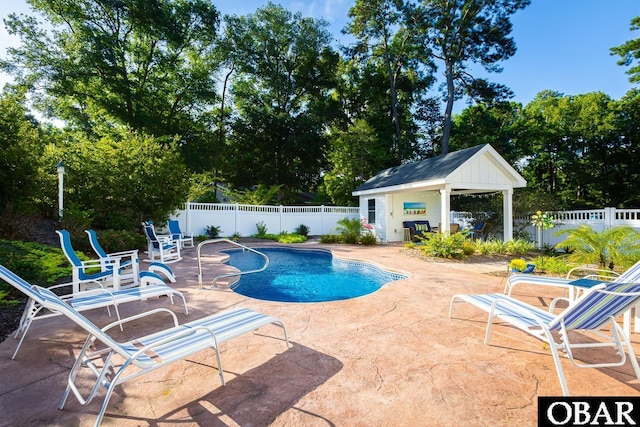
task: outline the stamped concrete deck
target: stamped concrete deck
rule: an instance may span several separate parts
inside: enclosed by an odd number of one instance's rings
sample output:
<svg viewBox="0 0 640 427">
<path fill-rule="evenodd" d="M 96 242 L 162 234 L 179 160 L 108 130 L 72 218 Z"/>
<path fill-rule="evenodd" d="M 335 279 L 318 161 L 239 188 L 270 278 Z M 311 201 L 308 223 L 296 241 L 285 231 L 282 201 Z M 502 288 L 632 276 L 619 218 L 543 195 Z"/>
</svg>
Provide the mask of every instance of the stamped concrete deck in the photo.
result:
<svg viewBox="0 0 640 427">
<path fill-rule="evenodd" d="M 551 356 L 540 342 L 506 326 L 495 327 L 492 346 L 483 345 L 486 314 L 463 303 L 456 308 L 453 320 L 447 317 L 451 296 L 458 293 L 502 291 L 505 279 L 481 272 L 505 267 L 500 264 L 484 266 L 427 262 L 404 255 L 400 245 L 361 247 L 333 245 L 329 247 L 338 256 L 374 262 L 389 269 L 410 273 L 410 279 L 389 283 L 376 293 L 352 300 L 309 304 L 275 303 L 246 298 L 230 291 L 198 290 L 196 255 L 193 249 L 185 251 L 184 260 L 171 266 L 179 280 L 174 286 L 186 294 L 191 313 L 185 316 L 179 305 L 174 306 L 182 322 L 194 319 L 231 307 L 243 306 L 280 318 L 287 325 L 292 347 L 287 349 L 278 328 L 269 326 L 223 344 L 222 359 L 227 385 L 220 384 L 213 351 L 200 354 L 122 385 L 112 398 L 102 425 L 137 426 L 436 426 L 447 425 L 490 426 L 537 425 L 537 395 L 560 395 L 561 391 Z M 16 360 L 9 360 L 16 342 L 10 337 L 0 344 L 0 425 L 92 426 L 101 404 L 100 398 L 83 407 L 71 396 L 62 412 L 56 409 L 71 365 L 86 334 L 61 316 L 34 324 Z M 577 369 L 564 359 L 569 388 L 574 395 L 638 395 L 640 388 L 629 363 L 617 369 Z M 559 295 L 551 289 L 521 287 L 516 296 L 536 304 L 548 304 L 550 297 Z M 170 307 L 167 298 L 120 306 L 123 317 L 156 307 Z M 132 337 L 169 324 L 166 318 L 126 328 L 124 336 Z M 204 278 L 212 278 L 220 268 L 206 249 Z M 101 326 L 110 321 L 101 309 L 86 315 Z M 634 346 L 638 347 L 638 334 L 633 335 Z"/>
</svg>

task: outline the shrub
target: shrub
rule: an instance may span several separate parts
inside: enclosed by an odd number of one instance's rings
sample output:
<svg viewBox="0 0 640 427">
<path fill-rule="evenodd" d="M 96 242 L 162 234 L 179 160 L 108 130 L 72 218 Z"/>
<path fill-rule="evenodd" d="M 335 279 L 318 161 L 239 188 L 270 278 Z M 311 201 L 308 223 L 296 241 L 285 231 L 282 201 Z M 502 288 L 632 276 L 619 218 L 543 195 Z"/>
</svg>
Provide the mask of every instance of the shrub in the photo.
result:
<svg viewBox="0 0 640 427">
<path fill-rule="evenodd" d="M 361 234 L 362 228 L 362 224 L 359 218 L 344 218 L 336 222 L 338 225 L 337 230 L 339 234 L 340 239 L 343 243 L 352 244 L 358 243 Z"/>
<path fill-rule="evenodd" d="M 324 234 L 326 235 L 322 235 L 320 239 L 320 243 L 325 243 L 329 244 L 334 243 L 339 243 L 340 239 L 338 235 L 334 234 Z"/>
<path fill-rule="evenodd" d="M 231 240 L 235 242 L 237 242 L 239 241 L 241 237 L 241 233 L 237 232 L 235 232 L 231 237 L 230 241 Z"/>
<path fill-rule="evenodd" d="M 302 224 L 295 230 L 297 234 L 304 236 L 307 236 L 310 230 L 311 229 L 307 226 L 303 224 Z"/>
<path fill-rule="evenodd" d="M 378 243 L 377 238 L 374 234 L 369 232 L 362 235 L 359 239 L 361 244 L 366 245 L 375 245 Z"/>
<path fill-rule="evenodd" d="M 462 249 L 463 253 L 465 256 L 469 256 L 474 254 L 476 250 L 475 244 L 473 242 L 465 240 L 462 244 Z"/>
<path fill-rule="evenodd" d="M 283 234 L 278 237 L 278 242 L 283 243 L 302 243 L 307 241 L 307 240 L 306 236 L 295 233 L 290 233 L 292 234 Z"/>
<path fill-rule="evenodd" d="M 257 233 L 257 236 L 255 237 L 262 238 L 267 234 L 267 228 L 266 224 L 262 221 L 256 224 Z"/>
<path fill-rule="evenodd" d="M 452 234 L 446 233 L 425 233 L 424 237 L 420 237 L 422 244 L 419 248 L 424 253 L 430 256 L 448 258 L 461 258 L 464 256 L 463 247 L 466 237 L 465 233 L 456 233 Z"/>
<path fill-rule="evenodd" d="M 125 251 L 135 249 L 146 248 L 146 238 L 138 233 L 122 230 L 102 230 L 96 232 L 101 247 L 108 253 Z M 87 234 L 83 232 L 84 240 L 88 240 Z"/>
<path fill-rule="evenodd" d="M 0 240 L 0 264 L 6 267 L 25 280 L 34 285 L 47 286 L 54 284 L 60 279 L 65 279 L 71 276 L 71 267 L 61 249 L 32 242 L 11 241 L 7 240 Z M 7 284 L 3 281 L 0 281 L 0 289 L 7 292 L 11 295 L 16 295 L 16 291 L 14 287 Z M 87 259 L 83 254 L 79 254 L 82 258 Z"/>
<path fill-rule="evenodd" d="M 221 232 L 221 227 L 219 226 L 207 226 L 205 229 L 205 233 L 209 238 L 214 239 L 219 237 Z"/>
<path fill-rule="evenodd" d="M 512 240 L 503 244 L 505 253 L 509 254 L 518 255 L 524 255 L 529 253 L 535 250 L 535 244 L 536 243 L 521 239 L 515 239 L 517 240 Z"/>
</svg>

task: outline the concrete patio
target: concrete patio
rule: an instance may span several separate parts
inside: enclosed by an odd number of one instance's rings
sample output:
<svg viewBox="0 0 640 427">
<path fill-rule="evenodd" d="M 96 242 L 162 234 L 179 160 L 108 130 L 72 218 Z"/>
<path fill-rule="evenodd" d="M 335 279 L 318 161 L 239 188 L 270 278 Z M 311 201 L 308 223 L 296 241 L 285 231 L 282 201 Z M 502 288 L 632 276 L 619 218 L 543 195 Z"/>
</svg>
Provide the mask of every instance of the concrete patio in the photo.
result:
<svg viewBox="0 0 640 427">
<path fill-rule="evenodd" d="M 304 247 L 328 247 L 337 256 L 373 262 L 388 269 L 409 274 L 411 278 L 390 283 L 371 295 L 345 301 L 306 304 L 278 303 L 250 299 L 227 290 L 198 290 L 196 250 L 185 249 L 183 261 L 170 265 L 179 280 L 174 286 L 185 294 L 191 312 L 186 317 L 178 303 L 173 307 L 181 321 L 193 320 L 230 307 L 242 306 L 280 318 L 286 324 L 293 347 L 287 349 L 279 329 L 269 326 L 221 345 L 222 359 L 227 385 L 221 387 L 213 350 L 203 353 L 122 385 L 112 397 L 102 425 L 135 426 L 437 426 L 448 425 L 485 426 L 537 425 L 537 397 L 562 394 L 550 352 L 538 341 L 521 332 L 505 326 L 496 326 L 490 347 L 483 344 L 486 314 L 464 303 L 457 306 L 452 320 L 447 317 L 452 294 L 503 291 L 505 278 L 483 273 L 507 268 L 504 263 L 486 264 L 427 262 L 404 254 L 401 245 L 357 246 L 308 244 Z M 16 360 L 10 359 L 17 342 L 10 337 L 0 344 L 0 425 L 92 426 L 102 401 L 98 398 L 82 407 L 72 395 L 62 411 L 56 410 L 70 368 L 86 334 L 63 317 L 35 322 Z M 637 396 L 640 388 L 629 363 L 617 369 L 578 369 L 564 359 L 569 388 L 574 396 Z M 513 296 L 544 306 L 560 291 L 522 286 Z M 133 337 L 170 324 L 164 317 L 126 327 L 120 338 Z M 158 307 L 171 307 L 166 298 L 119 306 L 123 317 Z M 204 250 L 204 278 L 211 278 L 224 267 L 214 262 L 213 245 Z M 86 313 L 100 327 L 110 322 L 104 309 Z M 632 336 L 636 351 L 640 351 L 638 334 Z"/>
</svg>

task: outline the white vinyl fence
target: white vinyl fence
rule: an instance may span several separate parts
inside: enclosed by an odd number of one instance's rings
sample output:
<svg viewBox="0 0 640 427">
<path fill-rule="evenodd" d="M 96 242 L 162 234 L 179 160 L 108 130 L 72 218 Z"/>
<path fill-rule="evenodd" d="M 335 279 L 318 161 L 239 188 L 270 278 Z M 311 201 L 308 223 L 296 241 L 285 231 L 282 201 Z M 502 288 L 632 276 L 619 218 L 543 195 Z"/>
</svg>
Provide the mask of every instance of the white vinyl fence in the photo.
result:
<svg viewBox="0 0 640 427">
<path fill-rule="evenodd" d="M 276 234 L 283 232 L 293 232 L 301 225 L 308 226 L 310 235 L 320 235 L 334 233 L 338 221 L 345 218 L 360 218 L 359 207 L 308 206 L 279 206 L 209 203 L 190 203 L 185 204 L 184 209 L 176 211 L 171 218 L 178 220 L 183 231 L 188 234 L 197 235 L 206 235 L 205 229 L 212 226 L 220 227 L 220 236 L 231 236 L 238 232 L 241 236 L 247 237 L 257 233 L 256 223 L 264 223 L 267 229 L 267 233 Z"/>
<path fill-rule="evenodd" d="M 627 209 L 605 208 L 603 209 L 581 210 L 568 211 L 548 212 L 553 219 L 554 227 L 546 230 L 538 230 L 531 223 L 530 215 L 525 217 L 514 218 L 514 230 L 517 231 L 524 227 L 524 231 L 528 232 L 532 239 L 541 244 L 553 246 L 566 238 L 566 235 L 554 236 L 558 231 L 562 230 L 575 228 L 579 225 L 584 224 L 590 225 L 595 231 L 600 232 L 606 229 L 624 225 L 631 226 L 640 232 L 640 209 Z"/>
</svg>

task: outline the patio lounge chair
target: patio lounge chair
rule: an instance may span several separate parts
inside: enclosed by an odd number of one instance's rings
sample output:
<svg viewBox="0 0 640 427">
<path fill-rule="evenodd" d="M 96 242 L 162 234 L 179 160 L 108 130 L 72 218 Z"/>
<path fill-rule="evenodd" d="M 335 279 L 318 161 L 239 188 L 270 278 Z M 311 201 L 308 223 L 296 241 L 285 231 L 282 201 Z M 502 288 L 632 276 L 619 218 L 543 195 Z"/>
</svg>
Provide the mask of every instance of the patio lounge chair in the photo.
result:
<svg viewBox="0 0 640 427">
<path fill-rule="evenodd" d="M 62 250 L 72 267 L 72 284 L 74 294 L 87 290 L 88 286 L 93 288 L 98 282 L 102 287 L 111 286 L 115 290 L 119 289 L 121 280 L 133 279 L 129 274 L 123 273 L 120 267 L 120 258 L 116 257 L 103 260 L 98 259 L 83 261 L 78 257 L 71 244 L 70 233 L 66 230 L 55 230 L 59 237 Z"/>
<path fill-rule="evenodd" d="M 181 231 L 179 222 L 176 220 L 169 220 L 168 225 L 171 238 L 174 242 L 179 242 L 183 249 L 188 242 L 190 247 L 194 247 L 194 237 L 191 235 L 186 235 Z"/>
<path fill-rule="evenodd" d="M 625 283 L 640 281 L 640 260 L 620 275 L 607 270 L 593 270 L 590 274 L 578 279 L 569 278 L 575 269 L 571 271 L 567 274 L 567 278 L 561 278 L 531 275 L 529 274 L 516 274 L 508 277 L 505 287 L 504 293 L 510 295 L 516 285 L 526 284 L 531 285 L 560 287 L 569 291 L 569 299 L 572 301 L 576 299 L 580 293 L 594 286 L 604 282 Z M 585 269 L 581 266 L 580 269 Z"/>
<path fill-rule="evenodd" d="M 235 308 L 180 325 L 174 313 L 167 309 L 160 308 L 146 312 L 115 322 L 100 329 L 48 289 L 33 286 L 33 291 L 39 295 L 45 308 L 61 313 L 88 332 L 89 334 L 70 372 L 67 386 L 58 408 L 62 410 L 71 391 L 82 405 L 89 404 L 103 386 L 107 390 L 95 423 L 97 427 L 101 422 L 115 387 L 131 379 L 163 367 L 171 363 L 182 360 L 204 350 L 214 349 L 216 356 L 220 378 L 224 386 L 224 376 L 219 349 L 220 345 L 229 340 L 267 325 L 272 324 L 282 328 L 286 345 L 290 346 L 285 326 L 280 320 L 245 308 Z M 173 320 L 174 327 L 123 343 L 117 341 L 106 333 L 109 329 L 137 319 L 158 314 L 168 314 Z M 88 383 L 93 383 L 92 387 L 83 395 L 77 383 Z"/>
<path fill-rule="evenodd" d="M 628 310 L 640 301 L 640 284 L 632 283 L 611 283 L 598 285 L 572 303 L 557 316 L 552 313 L 557 300 L 567 298 L 559 298 L 552 303 L 549 312 L 500 293 L 488 294 L 480 294 L 454 295 L 451 301 L 449 317 L 451 317 L 454 303 L 458 301 L 467 302 L 489 313 L 484 344 L 489 344 L 494 318 L 500 319 L 547 343 L 550 347 L 564 396 L 568 396 L 569 392 L 560 358 L 559 351 L 563 351 L 575 366 L 583 368 L 590 367 L 594 368 L 623 366 L 626 362 L 625 345 L 636 376 L 640 382 L 640 368 L 628 336 L 614 319 Z M 595 349 L 604 347 L 614 347 L 620 359 L 609 362 L 591 364 L 578 362 L 574 359 L 573 350 L 589 348 Z M 587 332 L 607 341 L 572 342 L 569 331 Z M 600 331 L 604 326 L 609 326 L 607 333 Z"/>
<path fill-rule="evenodd" d="M 134 250 L 118 252 L 107 254 L 101 246 L 98 240 L 96 232 L 93 230 L 85 230 L 89 237 L 90 243 L 96 253 L 101 261 L 104 260 L 103 272 L 109 268 L 109 258 L 131 258 L 130 261 L 121 261 L 120 265 L 121 269 L 133 264 L 133 275 L 139 274 L 139 265 L 138 250 Z M 148 271 L 163 275 L 172 283 L 176 282 L 175 276 L 171 270 L 166 264 L 159 262 L 152 262 L 147 268 Z"/>
<path fill-rule="evenodd" d="M 89 241 L 94 251 L 101 262 L 101 271 L 109 271 L 112 267 L 112 259 L 117 257 L 120 261 L 119 264 L 121 271 L 121 279 L 125 280 L 130 278 L 134 284 L 137 284 L 137 280 L 139 273 L 139 263 L 138 250 L 120 251 L 121 252 L 108 253 L 103 249 L 98 240 L 97 233 L 93 230 L 85 230 L 89 238 Z M 129 270 L 126 274 L 123 272 Z"/>
<path fill-rule="evenodd" d="M 184 296 L 178 291 L 173 289 L 165 284 L 160 276 L 152 272 L 142 271 L 139 278 L 140 286 L 111 292 L 101 288 L 83 292 L 61 296 L 60 299 L 78 311 L 92 310 L 99 308 L 107 308 L 110 316 L 109 307 L 113 306 L 118 319 L 120 319 L 118 305 L 124 303 L 144 300 L 153 297 L 168 296 L 173 305 L 173 295 L 182 298 L 185 311 L 188 315 L 188 310 Z M 29 298 L 14 337 L 20 339 L 12 357 L 15 358 L 32 322 L 38 320 L 60 315 L 56 312 L 42 312 L 44 302 L 40 295 L 32 290 L 32 286 L 17 275 L 0 264 L 0 278 L 16 288 Z M 53 285 L 48 289 L 55 289 L 70 285 L 68 284 Z"/>
<path fill-rule="evenodd" d="M 168 263 L 180 261 L 182 259 L 180 253 L 180 244 L 172 240 L 170 236 L 158 236 L 152 223 L 148 222 L 143 222 L 142 225 L 148 244 L 148 251 L 149 261 L 155 261 L 157 257 L 161 263 Z"/>
</svg>

